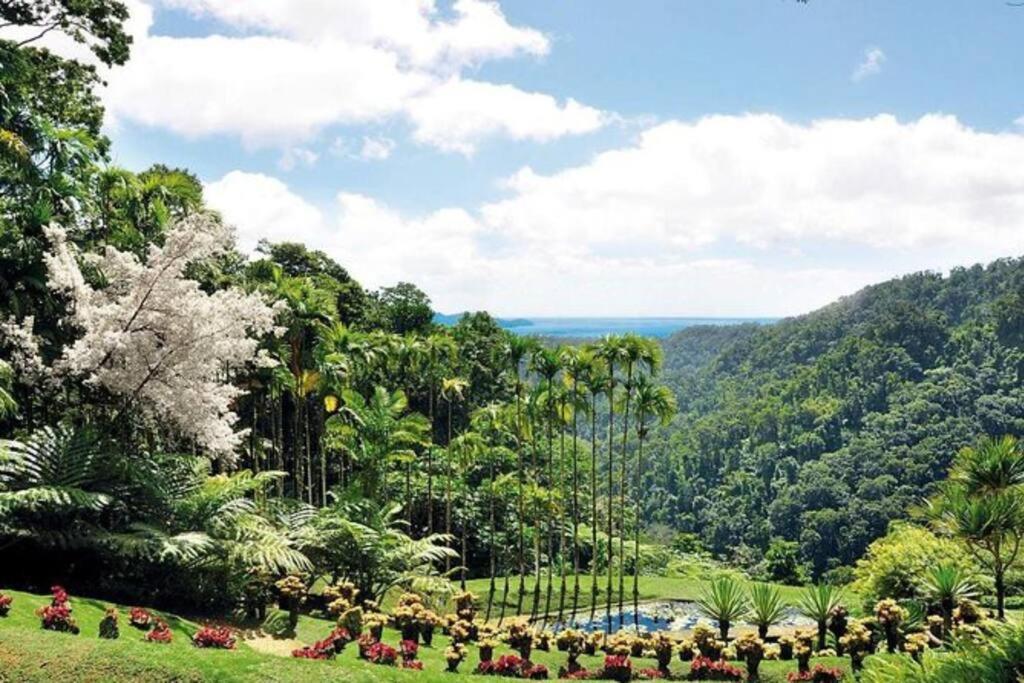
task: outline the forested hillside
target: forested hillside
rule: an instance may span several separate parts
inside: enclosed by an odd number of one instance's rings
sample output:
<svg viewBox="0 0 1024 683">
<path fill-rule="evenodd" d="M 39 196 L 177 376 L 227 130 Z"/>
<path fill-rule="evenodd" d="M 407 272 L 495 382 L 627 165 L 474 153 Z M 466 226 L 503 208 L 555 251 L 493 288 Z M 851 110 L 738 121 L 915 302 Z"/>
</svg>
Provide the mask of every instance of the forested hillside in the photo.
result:
<svg viewBox="0 0 1024 683">
<path fill-rule="evenodd" d="M 665 380 L 677 393 L 681 411 L 670 429 L 657 436 L 647 520 L 695 532 L 711 550 L 752 564 L 777 540 L 794 541 L 816 574 L 855 561 L 893 518 L 901 517 L 943 477 L 954 454 L 982 434 L 1021 434 L 1024 429 L 1024 391 L 1021 387 L 1024 329 L 1024 259 L 1005 260 L 941 275 L 921 272 L 868 288 L 817 311 L 767 327 L 697 328 L 682 331 L 665 342 Z"/>
</svg>

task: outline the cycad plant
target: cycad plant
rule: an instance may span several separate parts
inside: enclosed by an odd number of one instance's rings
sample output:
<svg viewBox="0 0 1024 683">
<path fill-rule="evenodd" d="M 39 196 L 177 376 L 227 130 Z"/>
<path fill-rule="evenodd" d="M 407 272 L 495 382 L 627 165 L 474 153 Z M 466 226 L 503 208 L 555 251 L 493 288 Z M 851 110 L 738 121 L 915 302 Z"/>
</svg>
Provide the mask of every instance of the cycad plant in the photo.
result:
<svg viewBox="0 0 1024 683">
<path fill-rule="evenodd" d="M 945 563 L 930 568 L 924 579 L 924 593 L 931 601 L 939 606 L 943 620 L 943 637 L 948 640 L 951 634 L 953 610 L 961 600 L 973 597 L 977 594 L 977 588 L 967 573 L 961 568 L 953 564 Z"/>
<path fill-rule="evenodd" d="M 801 614 L 816 622 L 818 634 L 818 651 L 826 648 L 826 637 L 829 617 L 834 608 L 840 605 L 842 598 L 842 590 L 830 584 L 822 583 L 817 585 L 808 587 L 801 596 L 798 604 Z"/>
<path fill-rule="evenodd" d="M 755 583 L 749 589 L 749 601 L 751 606 L 750 615 L 751 622 L 757 626 L 759 638 L 765 639 L 770 628 L 781 621 L 785 614 L 786 605 L 782 599 L 781 594 L 778 588 L 764 583 Z"/>
<path fill-rule="evenodd" d="M 733 624 L 747 616 L 750 607 L 746 596 L 739 582 L 728 576 L 723 576 L 710 582 L 703 590 L 697 602 L 698 607 L 702 614 L 713 621 L 717 622 L 721 638 L 726 641 L 730 629 Z"/>
</svg>

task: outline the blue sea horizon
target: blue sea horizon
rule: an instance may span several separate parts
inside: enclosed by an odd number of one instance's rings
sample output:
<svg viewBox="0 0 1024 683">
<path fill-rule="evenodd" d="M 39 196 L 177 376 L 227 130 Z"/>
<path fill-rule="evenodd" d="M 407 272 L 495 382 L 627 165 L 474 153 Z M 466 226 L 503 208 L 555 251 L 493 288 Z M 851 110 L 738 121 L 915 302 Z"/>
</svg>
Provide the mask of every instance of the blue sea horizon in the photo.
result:
<svg viewBox="0 0 1024 683">
<path fill-rule="evenodd" d="M 498 323 L 504 328 L 522 335 L 559 338 L 598 338 L 608 334 L 634 333 L 642 336 L 664 338 L 683 329 L 696 326 L 715 326 L 749 324 L 767 325 L 777 322 L 778 318 L 687 317 L 530 317 L 532 318 L 498 319 Z M 460 316 L 438 316 L 438 322 L 445 324 L 454 324 Z"/>
</svg>

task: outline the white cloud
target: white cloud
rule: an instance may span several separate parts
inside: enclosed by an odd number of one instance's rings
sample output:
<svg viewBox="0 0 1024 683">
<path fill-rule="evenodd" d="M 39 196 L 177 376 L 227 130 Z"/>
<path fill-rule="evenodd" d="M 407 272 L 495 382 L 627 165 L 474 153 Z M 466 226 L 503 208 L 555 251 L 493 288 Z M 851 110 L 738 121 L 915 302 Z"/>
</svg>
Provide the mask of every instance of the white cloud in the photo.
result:
<svg viewBox="0 0 1024 683">
<path fill-rule="evenodd" d="M 1014 120 L 1015 125 L 1022 127 L 1024 127 L 1024 116 L 1021 116 Z"/>
<path fill-rule="evenodd" d="M 497 2 L 485 0 L 457 0 L 444 15 L 433 0 L 227 0 L 131 0 L 133 56 L 127 65 L 102 72 L 109 85 L 103 94 L 113 127 L 123 120 L 165 130 L 190 139 L 222 135 L 237 137 L 247 146 L 286 149 L 307 146 L 325 130 L 339 125 L 360 125 L 395 119 L 410 120 L 416 140 L 469 154 L 486 136 L 503 135 L 520 140 L 543 140 L 589 132 L 603 123 L 600 113 L 570 100 L 562 107 L 549 95 L 525 92 L 513 86 L 460 80 L 462 72 L 488 60 L 548 54 L 550 42 L 543 32 L 509 23 Z M 153 32 L 153 5 L 214 19 L 229 30 L 196 37 L 159 36 Z M 437 116 L 446 111 L 457 112 L 473 123 L 439 135 Z M 45 44 L 63 53 L 78 57 L 87 56 L 85 49 L 54 33 Z M 492 96 L 511 106 L 506 112 L 496 111 Z M 515 118 L 538 113 L 537 122 Z"/>
<path fill-rule="evenodd" d="M 506 181 L 507 198 L 477 207 L 452 207 L 415 216 L 404 215 L 364 195 L 340 193 L 336 219 L 309 220 L 302 200 L 273 202 L 296 211 L 296 226 L 314 225 L 312 243 L 333 254 L 371 287 L 408 279 L 424 287 L 443 311 L 484 308 L 507 314 L 654 315 L 689 314 L 748 315 L 798 313 L 826 303 L 865 284 L 916 269 L 950 267 L 1024 252 L 1024 134 L 976 132 L 948 116 L 933 115 L 902 123 L 889 115 L 859 120 L 833 119 L 800 126 L 772 115 L 712 116 L 694 122 L 670 121 L 645 130 L 632 145 L 600 154 L 584 164 L 547 175 L 524 169 Z M 275 195 L 263 188 L 266 178 L 254 177 L 257 189 L 241 194 L 240 204 L 255 217 L 245 235 L 260 231 L 261 213 L 245 197 Z"/>
<path fill-rule="evenodd" d="M 850 77 L 854 82 L 858 82 L 870 76 L 880 73 L 882 66 L 887 58 L 883 50 L 878 47 L 869 47 L 865 49 L 863 59 L 857 66 Z"/>
<path fill-rule="evenodd" d="M 608 116 L 597 110 L 570 99 L 563 104 L 547 94 L 525 92 L 512 86 L 454 78 L 409 102 L 408 114 L 415 126 L 414 136 L 418 141 L 435 146 L 443 150 L 471 154 L 481 139 L 498 134 L 517 140 L 546 141 L 567 135 L 589 133 L 605 125 Z"/>
<path fill-rule="evenodd" d="M 311 149 L 300 147 L 293 147 L 284 151 L 278 162 L 278 167 L 285 171 L 290 171 L 300 165 L 308 167 L 314 166 L 319 159 L 319 154 Z"/>
<path fill-rule="evenodd" d="M 367 161 L 380 161 L 388 159 L 396 147 L 395 141 L 386 137 L 374 137 L 364 136 L 362 146 L 359 155 L 359 159 Z"/>
<path fill-rule="evenodd" d="M 296 195 L 280 180 L 263 174 L 232 171 L 220 179 L 205 186 L 205 196 L 209 205 L 220 212 L 227 223 L 236 227 L 239 247 L 246 252 L 252 252 L 260 239 L 267 239 L 272 242 L 283 241 L 300 241 L 312 246 L 324 247 L 329 246 L 325 240 L 329 233 L 326 222 L 320 210 Z"/>
</svg>

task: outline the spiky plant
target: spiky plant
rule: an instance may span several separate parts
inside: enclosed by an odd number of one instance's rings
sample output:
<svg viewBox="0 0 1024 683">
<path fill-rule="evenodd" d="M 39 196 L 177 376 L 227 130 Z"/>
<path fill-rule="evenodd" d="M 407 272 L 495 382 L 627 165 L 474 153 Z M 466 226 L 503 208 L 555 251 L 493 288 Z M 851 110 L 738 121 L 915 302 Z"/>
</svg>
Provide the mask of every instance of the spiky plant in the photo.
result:
<svg viewBox="0 0 1024 683">
<path fill-rule="evenodd" d="M 746 616 L 750 607 L 746 596 L 739 582 L 728 576 L 725 576 L 711 581 L 702 591 L 697 603 L 699 609 L 704 616 L 718 623 L 720 635 L 723 640 L 727 639 L 729 631 L 732 625 Z"/>
<path fill-rule="evenodd" d="M 924 592 L 927 598 L 939 606 L 943 619 L 943 639 L 949 639 L 952 628 L 952 612 L 960 600 L 974 597 L 977 593 L 977 588 L 969 575 L 961 568 L 949 563 L 945 563 L 930 568 L 923 581 Z"/>
<path fill-rule="evenodd" d="M 750 616 L 751 622 L 757 626 L 759 638 L 765 639 L 770 628 L 781 621 L 785 614 L 786 605 L 782 599 L 781 594 L 778 588 L 764 583 L 755 583 L 749 588 L 749 600 L 751 607 Z"/>
<path fill-rule="evenodd" d="M 842 599 L 842 590 L 830 584 L 823 583 L 808 587 L 801 596 L 798 605 L 801 612 L 806 617 L 815 621 L 818 631 L 818 649 L 821 650 L 826 648 L 826 637 L 829 617 L 832 610 L 840 604 Z"/>
</svg>

